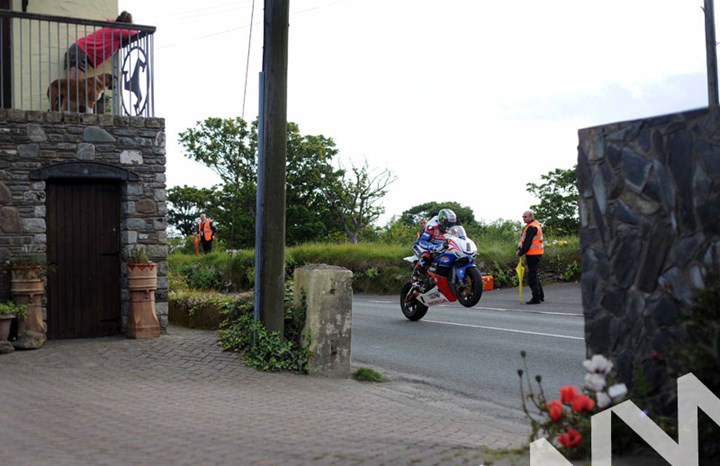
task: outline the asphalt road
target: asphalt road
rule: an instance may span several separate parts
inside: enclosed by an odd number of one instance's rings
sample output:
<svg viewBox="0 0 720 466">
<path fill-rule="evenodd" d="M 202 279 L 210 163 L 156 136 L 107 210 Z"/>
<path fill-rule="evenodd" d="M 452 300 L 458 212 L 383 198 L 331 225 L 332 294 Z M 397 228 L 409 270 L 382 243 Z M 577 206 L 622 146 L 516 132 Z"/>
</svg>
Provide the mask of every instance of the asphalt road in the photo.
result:
<svg viewBox="0 0 720 466">
<path fill-rule="evenodd" d="M 411 322 L 403 316 L 399 306 L 399 296 L 355 295 L 353 303 L 352 365 L 372 367 L 393 379 L 418 382 L 430 390 L 442 390 L 466 399 L 484 403 L 497 410 L 496 415 L 508 418 L 522 419 L 518 369 L 524 366 L 519 351 L 526 350 L 529 373 L 533 381 L 536 374 L 541 374 L 547 398 L 557 398 L 560 386 L 571 384 L 581 387 L 585 371 L 581 364 L 585 357 L 584 327 L 579 286 L 575 284 L 546 286 L 546 301 L 540 305 L 532 306 L 519 303 L 518 289 L 486 291 L 477 306 L 465 308 L 457 304 L 433 306 L 421 321 Z"/>
</svg>

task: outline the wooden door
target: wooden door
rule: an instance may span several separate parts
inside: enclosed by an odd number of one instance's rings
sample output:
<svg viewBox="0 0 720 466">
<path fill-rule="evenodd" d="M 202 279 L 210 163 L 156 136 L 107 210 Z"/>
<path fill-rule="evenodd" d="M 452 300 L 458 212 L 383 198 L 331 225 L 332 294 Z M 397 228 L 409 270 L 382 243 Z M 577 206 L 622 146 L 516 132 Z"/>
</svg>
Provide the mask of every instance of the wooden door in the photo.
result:
<svg viewBox="0 0 720 466">
<path fill-rule="evenodd" d="M 47 289 L 48 304 L 47 329 L 48 338 L 78 338 L 108 336 L 118 334 L 121 326 L 120 313 L 120 184 L 108 181 L 89 181 L 79 180 L 57 181 L 49 180 L 47 184 L 47 218 L 48 262 L 49 266 Z"/>
</svg>

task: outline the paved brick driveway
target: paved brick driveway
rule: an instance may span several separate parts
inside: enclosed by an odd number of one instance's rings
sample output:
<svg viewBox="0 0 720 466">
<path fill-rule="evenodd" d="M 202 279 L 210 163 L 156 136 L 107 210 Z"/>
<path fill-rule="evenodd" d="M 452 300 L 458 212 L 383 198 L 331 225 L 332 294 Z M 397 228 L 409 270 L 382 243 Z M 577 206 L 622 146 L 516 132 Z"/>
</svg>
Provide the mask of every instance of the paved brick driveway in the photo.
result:
<svg viewBox="0 0 720 466">
<path fill-rule="evenodd" d="M 480 410 L 461 408 L 405 382 L 365 384 L 354 381 L 260 372 L 244 366 L 236 354 L 222 352 L 215 344 L 215 332 L 170 326 L 168 334 L 152 340 L 129 340 L 122 337 L 48 342 L 42 349 L 0 356 L 0 465 L 391 465 L 482 464 L 489 458 L 483 447 L 500 448 L 520 445 L 526 438 L 527 427 L 507 421 L 485 418 Z"/>
</svg>

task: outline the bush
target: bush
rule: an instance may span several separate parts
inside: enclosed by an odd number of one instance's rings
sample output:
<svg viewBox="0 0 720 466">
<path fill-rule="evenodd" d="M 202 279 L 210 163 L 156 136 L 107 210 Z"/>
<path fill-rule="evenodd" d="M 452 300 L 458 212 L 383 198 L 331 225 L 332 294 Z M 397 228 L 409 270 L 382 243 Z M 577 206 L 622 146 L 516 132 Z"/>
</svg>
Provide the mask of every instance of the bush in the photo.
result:
<svg viewBox="0 0 720 466">
<path fill-rule="evenodd" d="M 342 244 L 308 244 L 290 248 L 287 255 L 292 261 L 294 268 L 313 263 L 320 263 L 341 266 L 353 272 L 353 291 L 361 293 L 390 294 L 398 292 L 411 273 L 413 267 L 410 263 L 403 261 L 403 257 L 413 254 L 411 250 L 402 246 L 394 244 L 364 243 L 355 245 L 347 243 Z M 288 270 L 289 275 L 293 272 Z"/>
<path fill-rule="evenodd" d="M 170 291 L 179 292 L 189 290 L 189 286 L 185 275 L 181 274 L 178 270 L 178 268 L 173 267 L 169 267 L 168 272 L 168 286 Z"/>
<path fill-rule="evenodd" d="M 269 332 L 260 321 L 254 321 L 254 306 L 252 301 L 246 300 L 237 306 L 225 307 L 222 311 L 227 317 L 221 325 L 218 343 L 224 350 L 241 352 L 247 365 L 265 371 L 277 371 L 284 370 L 307 374 L 309 358 L 311 354 L 308 348 L 312 337 L 306 334 L 304 342 L 302 332 L 305 326 L 306 306 L 304 299 L 299 307 L 292 306 L 292 285 L 287 285 L 286 290 L 284 328 L 284 338 L 280 338 L 277 332 Z"/>
<path fill-rule="evenodd" d="M 236 252 L 229 255 L 223 271 L 223 281 L 230 290 L 235 291 L 240 291 L 254 288 L 255 280 L 255 263 L 254 250 Z"/>
<path fill-rule="evenodd" d="M 21 319 L 27 317 L 27 313 L 25 305 L 18 305 L 11 301 L 6 302 L 0 302 L 0 315 L 13 315 Z"/>
<path fill-rule="evenodd" d="M 506 287 L 510 288 L 518 286 L 518 277 L 515 268 L 516 270 L 518 260 L 517 258 L 510 261 L 505 261 L 501 263 L 497 261 L 493 261 L 493 266 L 489 268 L 487 273 L 493 276 L 494 284 L 494 288 L 502 288 Z"/>
<path fill-rule="evenodd" d="M 680 368 L 677 377 L 692 372 L 713 394 L 720 394 L 720 282 L 717 277 L 711 277 L 712 284 L 706 288 L 696 292 L 694 303 L 691 308 L 680 316 L 680 327 L 687 333 L 683 343 L 677 346 L 671 354 Z M 719 464 L 720 456 L 719 427 L 707 418 L 700 418 L 699 433 L 701 457 L 714 460 L 705 464 Z"/>
<path fill-rule="evenodd" d="M 407 244 L 374 242 L 357 244 L 343 243 L 310 243 L 287 248 L 285 255 L 286 281 L 292 278 L 295 268 L 314 263 L 341 266 L 353 272 L 353 291 L 357 293 L 396 294 L 411 274 L 412 265 L 402 259 L 412 254 L 412 240 Z M 192 289 L 214 289 L 219 291 L 240 292 L 254 288 L 255 275 L 254 250 L 230 251 L 204 255 L 172 254 L 169 259 L 171 283 L 181 287 L 185 284 Z M 477 265 L 482 274 L 493 275 L 496 288 L 518 286 L 515 270 L 518 260 L 515 254 L 518 238 L 510 238 L 512 227 L 504 225 L 479 231 L 477 237 L 472 236 L 478 247 Z M 555 281 L 575 281 L 579 279 L 580 269 L 579 242 L 577 238 L 549 241 L 540 268 L 541 278 L 547 283 Z"/>
<path fill-rule="evenodd" d="M 236 316 L 252 312 L 252 295 L 247 293 L 239 296 L 231 296 L 213 292 L 190 290 L 174 291 L 169 292 L 169 319 L 172 323 L 192 328 L 219 329 L 226 316 Z"/>
<path fill-rule="evenodd" d="M 178 273 L 183 277 L 189 288 L 200 290 L 224 290 L 225 288 L 222 279 L 222 275 L 218 269 L 208 265 L 197 263 L 186 264 L 178 268 Z"/>
<path fill-rule="evenodd" d="M 546 241 L 545 251 L 540 268 L 542 275 L 550 281 L 565 281 L 570 282 L 579 280 L 580 276 L 580 259 L 579 238 L 573 237 Z"/>
</svg>

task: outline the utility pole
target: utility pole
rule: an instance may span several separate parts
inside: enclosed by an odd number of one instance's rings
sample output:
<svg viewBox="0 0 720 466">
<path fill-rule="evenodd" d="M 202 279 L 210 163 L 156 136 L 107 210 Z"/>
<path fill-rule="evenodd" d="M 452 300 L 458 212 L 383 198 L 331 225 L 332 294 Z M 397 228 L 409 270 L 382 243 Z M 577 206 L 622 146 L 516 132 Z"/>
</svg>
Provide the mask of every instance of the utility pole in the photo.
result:
<svg viewBox="0 0 720 466">
<path fill-rule="evenodd" d="M 717 48 L 714 18 L 714 0 L 704 0 L 705 25 L 706 39 L 706 55 L 708 79 L 708 105 L 711 110 L 718 110 L 718 82 L 717 59 L 716 46 Z"/>
<path fill-rule="evenodd" d="M 259 275 L 256 279 L 256 314 L 268 330 L 277 332 L 282 336 L 284 331 L 285 217 L 286 187 L 287 111 L 288 34 L 289 26 L 289 0 L 264 0 L 263 85 L 262 139 L 259 143 L 262 156 L 259 161 L 258 192 L 259 205 L 257 234 L 255 259 Z"/>
</svg>

